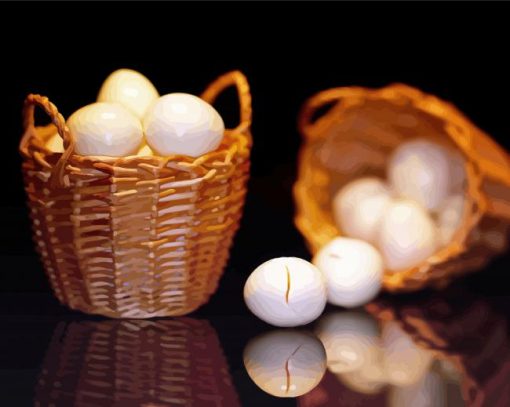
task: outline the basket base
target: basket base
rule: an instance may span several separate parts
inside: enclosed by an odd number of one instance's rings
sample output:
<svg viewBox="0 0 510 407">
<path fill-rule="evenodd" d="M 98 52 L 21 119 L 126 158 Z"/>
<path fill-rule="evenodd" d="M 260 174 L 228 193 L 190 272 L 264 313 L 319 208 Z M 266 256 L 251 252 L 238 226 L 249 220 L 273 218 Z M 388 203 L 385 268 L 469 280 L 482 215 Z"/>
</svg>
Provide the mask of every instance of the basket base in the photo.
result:
<svg viewBox="0 0 510 407">
<path fill-rule="evenodd" d="M 76 311 L 82 312 L 91 315 L 98 315 L 115 319 L 146 319 L 166 317 L 177 317 L 187 315 L 195 311 L 203 305 L 207 303 L 207 300 L 192 306 L 176 308 L 161 309 L 154 311 L 150 311 L 137 309 L 124 312 L 120 312 L 109 309 L 94 307 L 89 306 L 85 304 L 70 304 L 59 301 L 61 305 Z"/>
</svg>

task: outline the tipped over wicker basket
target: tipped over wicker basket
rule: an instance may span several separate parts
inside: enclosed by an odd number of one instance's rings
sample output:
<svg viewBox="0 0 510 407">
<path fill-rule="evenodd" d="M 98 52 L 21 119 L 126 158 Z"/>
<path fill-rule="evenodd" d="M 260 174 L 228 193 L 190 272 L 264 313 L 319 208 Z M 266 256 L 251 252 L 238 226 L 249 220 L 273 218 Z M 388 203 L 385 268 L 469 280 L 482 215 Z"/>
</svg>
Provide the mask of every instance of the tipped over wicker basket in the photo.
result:
<svg viewBox="0 0 510 407">
<path fill-rule="evenodd" d="M 74 141 L 56 107 L 44 97 L 33 95 L 27 96 L 24 112 L 25 132 L 20 144 L 26 192 L 31 213 L 35 241 L 52 288 L 59 301 L 71 308 L 90 313 L 121 318 L 142 318 L 183 315 L 191 312 L 206 302 L 215 290 L 226 263 L 234 235 L 239 226 L 249 173 L 251 140 L 251 98 L 247 81 L 241 73 L 236 71 L 221 76 L 208 87 L 201 97 L 211 104 L 226 87 L 236 85 L 240 104 L 240 123 L 235 129 L 227 130 L 219 149 L 197 158 L 176 155 L 165 157 L 154 156 L 104 157 L 80 156 L 73 153 Z M 56 131 L 63 137 L 65 153 L 51 153 L 44 144 Z M 34 127 L 34 110 L 36 106 L 42 107 L 52 120 L 52 125 L 41 127 Z"/>
<path fill-rule="evenodd" d="M 331 89 L 318 93 L 306 102 L 299 118 L 299 127 L 305 141 L 300 153 L 298 179 L 294 187 L 294 194 L 297 212 L 295 221 L 313 253 L 334 237 L 342 234 L 335 224 L 331 211 L 331 203 L 334 193 L 342 186 L 359 176 L 372 175 L 384 177 L 387 158 L 395 147 L 409 138 L 434 136 L 442 143 L 449 144 L 463 156 L 466 176 L 464 211 L 461 224 L 449 245 L 440 249 L 421 264 L 413 268 L 397 272 L 386 271 L 383 283 L 384 288 L 389 291 L 413 291 L 428 286 L 443 287 L 455 276 L 477 268 L 478 264 L 466 262 L 463 257 L 476 239 L 473 235 L 483 217 L 510 220 L 510 159 L 507 153 L 485 133 L 479 129 L 452 105 L 437 98 L 405 85 L 397 84 L 376 90 L 353 87 Z M 318 118 L 320 111 L 327 107 L 331 107 Z"/>
</svg>

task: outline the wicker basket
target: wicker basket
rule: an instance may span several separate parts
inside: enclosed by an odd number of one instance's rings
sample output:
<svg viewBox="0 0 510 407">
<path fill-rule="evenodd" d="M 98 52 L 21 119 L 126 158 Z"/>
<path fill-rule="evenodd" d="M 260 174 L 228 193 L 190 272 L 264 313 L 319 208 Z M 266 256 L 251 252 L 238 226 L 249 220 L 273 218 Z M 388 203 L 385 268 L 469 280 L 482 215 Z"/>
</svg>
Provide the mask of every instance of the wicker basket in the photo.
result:
<svg viewBox="0 0 510 407">
<path fill-rule="evenodd" d="M 369 304 L 366 309 L 383 324 L 389 321 L 395 321 L 407 333 L 411 336 L 417 345 L 432 352 L 435 359 L 448 361 L 456 370 L 460 377 L 460 384 L 463 399 L 468 407 L 480 407 L 484 406 L 501 407 L 510 405 L 510 348 L 508 338 L 508 325 L 506 316 L 501 314 L 483 299 L 469 294 L 464 290 L 456 290 L 452 287 L 439 295 L 429 296 L 419 301 L 397 304 L 381 301 Z"/>
<path fill-rule="evenodd" d="M 31 213 L 35 241 L 52 288 L 59 301 L 73 309 L 111 317 L 144 318 L 187 314 L 207 302 L 216 289 L 227 260 L 234 235 L 239 226 L 249 173 L 251 140 L 251 100 L 248 83 L 240 72 L 231 72 L 220 77 L 209 86 L 201 97 L 211 104 L 226 87 L 236 85 L 240 103 L 240 125 L 226 132 L 219 149 L 195 159 L 183 156 L 153 157 L 130 156 L 118 158 L 73 155 L 74 141 L 56 107 L 44 97 L 32 94 L 27 97 L 24 112 L 25 133 L 20 144 L 26 193 Z M 65 153 L 51 153 L 44 144 L 57 130 L 64 140 Z M 34 127 L 34 106 L 42 107 L 54 123 L 44 127 Z"/>
<path fill-rule="evenodd" d="M 410 269 L 392 273 L 388 270 L 385 274 L 383 284 L 387 291 L 414 291 L 426 286 L 443 287 L 455 276 L 477 268 L 476 264 L 465 261 L 464 256 L 476 240 L 477 228 L 483 218 L 490 218 L 498 222 L 502 219 L 510 220 L 510 159 L 507 153 L 486 134 L 475 126 L 451 104 L 407 86 L 396 84 L 377 90 L 358 88 L 337 88 L 318 93 L 306 102 L 299 118 L 299 127 L 305 141 L 300 154 L 298 179 L 294 187 L 294 194 L 296 206 L 296 223 L 313 253 L 334 237 L 342 234 L 335 224 L 331 211 L 332 196 L 341 186 L 360 176 L 369 175 L 384 176 L 387 160 L 393 149 L 407 138 L 432 137 L 458 151 L 464 157 L 466 178 L 464 212 L 461 224 L 449 245 L 439 250 L 421 264 Z M 325 107 L 330 107 L 320 118 L 316 117 Z"/>
<path fill-rule="evenodd" d="M 35 406 L 76 407 L 202 406 L 216 406 L 234 407 L 240 405 L 235 389 L 232 384 L 228 367 L 215 331 L 208 322 L 187 318 L 150 321 L 143 320 L 62 322 L 58 324 L 46 354 L 35 390 Z"/>
</svg>

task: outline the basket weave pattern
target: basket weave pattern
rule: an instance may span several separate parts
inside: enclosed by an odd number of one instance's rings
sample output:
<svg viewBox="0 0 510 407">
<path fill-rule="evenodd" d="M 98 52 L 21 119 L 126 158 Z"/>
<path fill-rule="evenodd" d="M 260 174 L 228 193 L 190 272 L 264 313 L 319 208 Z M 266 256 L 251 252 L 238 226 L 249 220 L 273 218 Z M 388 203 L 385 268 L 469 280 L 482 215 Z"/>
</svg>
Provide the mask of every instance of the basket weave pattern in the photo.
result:
<svg viewBox="0 0 510 407">
<path fill-rule="evenodd" d="M 386 159 L 393 149 L 409 137 L 423 137 L 432 134 L 455 147 L 465 158 L 464 170 L 466 174 L 465 203 L 461 224 L 449 245 L 439 250 L 416 267 L 394 273 L 386 271 L 383 280 L 383 288 L 388 291 L 414 291 L 428 286 L 443 287 L 458 275 L 474 270 L 475 267 L 466 267 L 466 254 L 473 240 L 471 234 L 486 215 L 496 219 L 510 219 L 510 159 L 507 153 L 486 134 L 475 126 L 451 104 L 407 86 L 396 84 L 377 90 L 358 88 L 335 88 L 318 93 L 306 102 L 299 118 L 299 126 L 305 141 L 299 156 L 299 177 L 293 189 L 297 211 L 295 221 L 297 226 L 304 236 L 312 253 L 316 253 L 320 248 L 342 232 L 335 224 L 331 210 L 332 195 L 336 192 L 332 184 L 342 185 L 361 175 L 385 176 Z M 321 108 L 329 105 L 333 106 L 317 120 L 312 119 Z M 351 165 L 353 169 L 339 166 L 343 163 Z M 317 163 L 322 160 L 334 169 Z M 343 149 L 343 153 L 334 153 L 335 148 Z M 361 167 L 365 168 L 367 172 L 363 173 Z"/>
<path fill-rule="evenodd" d="M 73 141 L 60 115 L 46 98 L 32 95 L 27 98 L 26 129 L 20 148 L 24 157 L 23 170 L 36 243 L 53 290 L 60 301 L 72 308 L 113 317 L 141 318 L 187 314 L 205 303 L 215 290 L 228 258 L 229 250 L 241 217 L 249 171 L 251 107 L 248 84 L 240 72 L 233 72 L 220 77 L 201 96 L 211 104 L 220 91 L 231 85 L 237 85 L 241 108 L 241 124 L 235 129 L 226 131 L 223 142 L 217 150 L 195 159 L 183 156 L 155 157 L 89 157 L 72 154 Z M 55 127 L 38 128 L 33 126 L 33 105 L 43 106 L 64 139 L 66 150 L 63 154 L 52 153 L 45 149 L 44 140 L 55 131 Z"/>
</svg>

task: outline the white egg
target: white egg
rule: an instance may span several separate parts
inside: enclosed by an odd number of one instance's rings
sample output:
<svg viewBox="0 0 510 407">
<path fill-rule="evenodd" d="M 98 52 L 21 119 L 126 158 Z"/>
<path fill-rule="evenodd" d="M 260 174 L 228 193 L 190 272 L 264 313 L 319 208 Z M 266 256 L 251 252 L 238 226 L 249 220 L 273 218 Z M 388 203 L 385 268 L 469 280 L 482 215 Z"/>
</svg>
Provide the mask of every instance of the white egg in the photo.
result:
<svg viewBox="0 0 510 407">
<path fill-rule="evenodd" d="M 364 241 L 350 238 L 339 237 L 334 239 L 320 249 L 313 261 L 314 263 L 324 275 L 327 283 L 328 302 L 337 305 L 350 308 L 362 305 L 373 299 L 379 292 L 381 287 L 384 268 L 382 257 L 372 245 Z"/>
<path fill-rule="evenodd" d="M 448 405 L 447 400 L 447 386 L 444 380 L 438 373 L 431 371 L 423 376 L 418 382 L 407 386 L 393 386 L 390 390 L 388 395 L 389 407 L 445 407 Z"/>
<path fill-rule="evenodd" d="M 47 140 L 45 145 L 50 151 L 60 153 L 64 152 L 64 148 L 63 141 L 62 137 L 57 133 L 53 135 Z"/>
<path fill-rule="evenodd" d="M 251 274 L 247 280 L 244 289 L 244 299 L 251 312 L 264 321 L 275 326 L 289 327 L 307 324 L 318 318 L 326 306 L 326 289 L 322 274 L 315 266 L 304 260 L 292 257 L 283 257 L 270 260 L 257 267 Z"/>
<path fill-rule="evenodd" d="M 298 397 L 310 391 L 318 385 L 326 371 L 326 357 L 324 349 L 319 340 L 313 336 L 305 333 L 288 330 L 279 330 L 264 334 L 250 341 L 244 351 L 244 362 L 247 373 L 257 386 L 266 392 L 277 397 Z"/>
<path fill-rule="evenodd" d="M 391 321 L 384 324 L 381 337 L 384 359 L 384 368 L 387 381 L 392 384 L 400 386 L 407 386 L 417 383 L 427 372 L 430 366 L 433 356 L 428 350 L 421 348 L 415 344 L 410 336 L 400 328 L 396 322 Z"/>
<path fill-rule="evenodd" d="M 465 197 L 464 194 L 456 194 L 448 197 L 441 206 L 438 211 L 437 224 L 439 235 L 439 241 L 442 246 L 448 245 L 459 227 L 462 219 L 465 201 Z"/>
<path fill-rule="evenodd" d="M 354 311 L 342 311 L 329 314 L 320 319 L 315 332 L 325 347 L 327 358 L 328 369 L 335 374 L 356 371 L 368 365 L 372 366 L 381 365 L 382 357 L 379 340 L 379 329 L 375 320 L 365 312 L 360 310 Z"/>
<path fill-rule="evenodd" d="M 429 215 L 421 206 L 414 202 L 409 200 L 398 200 L 391 204 L 384 213 L 381 224 L 378 242 L 378 246 L 383 256 L 386 267 L 391 270 L 397 271 L 416 266 L 435 252 L 438 242 L 438 236 L 437 229 L 433 221 Z"/>
<path fill-rule="evenodd" d="M 95 103 L 86 106 L 73 113 L 68 119 L 67 124 L 69 131 L 73 134 L 76 141 L 75 150 L 77 154 L 84 155 L 120 157 L 135 154 L 143 140 L 143 131 L 139 119 L 119 104 L 107 103 Z"/>
<path fill-rule="evenodd" d="M 451 170 L 450 155 L 447 149 L 438 144 L 421 138 L 401 144 L 393 153 L 388 164 L 388 179 L 395 192 L 402 197 L 411 199 L 416 201 L 421 205 L 430 210 L 435 210 L 450 193 L 451 189 Z"/>
<path fill-rule="evenodd" d="M 334 197 L 332 208 L 335 221 L 343 233 L 350 237 L 358 238 L 371 242 L 375 242 L 379 228 L 380 220 L 385 209 L 392 201 L 390 190 L 382 180 L 374 177 L 366 177 L 351 182 L 344 186 Z"/>
<path fill-rule="evenodd" d="M 144 144 L 138 149 L 137 156 L 153 156 L 154 154 L 152 150 L 148 145 Z"/>
<path fill-rule="evenodd" d="M 224 132 L 224 124 L 222 118 L 212 106 L 203 100 L 193 95 L 181 93 L 173 93 L 161 97 L 150 108 L 143 121 L 147 142 L 153 150 L 162 155 L 180 154 L 195 157 L 199 156 L 216 149 L 221 143 Z"/>
<path fill-rule="evenodd" d="M 158 92 L 152 83 L 143 75 L 136 71 L 129 69 L 119 69 L 108 76 L 101 88 L 96 101 L 100 102 L 119 103 L 136 115 L 141 120 L 150 106 L 157 100 L 159 96 Z"/>
</svg>

